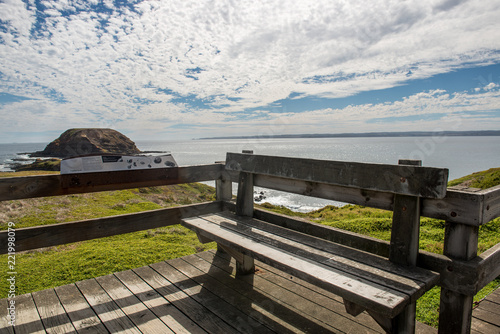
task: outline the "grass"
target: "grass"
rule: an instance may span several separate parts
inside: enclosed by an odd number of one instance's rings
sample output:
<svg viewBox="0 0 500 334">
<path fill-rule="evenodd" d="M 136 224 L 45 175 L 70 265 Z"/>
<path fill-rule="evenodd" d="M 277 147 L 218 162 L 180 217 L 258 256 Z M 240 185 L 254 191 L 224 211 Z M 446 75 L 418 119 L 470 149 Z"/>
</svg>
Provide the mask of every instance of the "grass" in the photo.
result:
<svg viewBox="0 0 500 334">
<path fill-rule="evenodd" d="M 195 233 L 179 225 L 165 227 L 81 242 L 23 252 L 16 254 L 16 281 L 17 295 L 49 288 L 142 266 L 199 252 L 216 247 L 214 243 L 200 244 Z M 195 183 L 161 187 L 155 187 L 96 193 L 0 202 L 0 230 L 6 230 L 8 222 L 14 222 L 16 229 L 35 226 L 117 215 L 207 201 L 215 199 L 215 189 L 203 184 Z M 0 298 L 7 298 L 7 271 L 0 273 Z M 1 255 L 0 266 L 7 269 L 7 255 Z M 37 173 L 22 172 L 23 175 Z"/>
<path fill-rule="evenodd" d="M 112 273 L 191 254 L 215 247 L 214 243 L 202 245 L 192 231 L 178 225 L 167 227 L 25 252 L 16 255 L 17 286 L 19 294 L 45 289 Z M 161 187 L 155 187 L 87 194 L 0 202 L 0 229 L 6 229 L 7 222 L 15 222 L 18 228 L 116 215 L 213 200 L 215 196 L 214 188 L 198 183 Z M 261 207 L 276 212 L 292 216 L 296 216 L 327 225 L 389 241 L 391 233 L 392 212 L 348 204 L 342 207 L 329 206 L 309 213 L 296 213 L 284 207 L 278 207 L 265 203 Z M 420 249 L 440 254 L 443 252 L 444 222 L 436 219 L 421 218 Z M 437 328 L 440 288 L 436 286 L 420 298 L 417 304 L 417 319 Z M 483 189 L 500 184 L 500 167 L 481 172 L 450 182 L 450 185 L 462 184 Z M 479 253 L 483 252 L 500 242 L 500 217 L 479 228 Z M 474 300 L 479 301 L 500 285 L 500 278 L 497 278 L 477 294 Z M 0 278 L 0 298 L 6 297 L 7 289 L 6 272 Z M 15 173 L 0 173 L 0 177 L 5 176 L 13 176 L 37 175 L 48 172 L 21 172 Z M 0 265 L 7 269 L 7 256 L 3 255 L 0 259 Z"/>
<path fill-rule="evenodd" d="M 484 171 L 474 173 L 455 180 L 449 182 L 449 186 L 464 185 L 470 187 L 478 188 L 483 189 L 487 189 L 500 184 L 500 168 L 491 168 L 491 169 Z"/>
</svg>

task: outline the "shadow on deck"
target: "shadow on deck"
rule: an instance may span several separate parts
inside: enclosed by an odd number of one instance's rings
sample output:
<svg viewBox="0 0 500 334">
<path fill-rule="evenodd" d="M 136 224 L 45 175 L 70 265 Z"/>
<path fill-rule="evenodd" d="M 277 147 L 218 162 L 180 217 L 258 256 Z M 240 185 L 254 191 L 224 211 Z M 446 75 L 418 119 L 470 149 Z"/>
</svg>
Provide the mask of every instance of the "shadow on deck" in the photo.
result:
<svg viewBox="0 0 500 334">
<path fill-rule="evenodd" d="M 82 333 L 207 333 L 327 333 L 331 332 L 364 333 L 383 333 L 382 329 L 366 313 L 354 318 L 347 314 L 340 298 L 314 286 L 257 261 L 257 274 L 234 279 L 234 263 L 228 255 L 213 251 L 208 251 L 143 267 L 16 297 L 16 320 L 15 333 L 75 332 Z M 7 325 L 6 319 L 7 299 L 2 299 L 0 308 L 2 313 L 0 333 L 14 333 L 13 328 Z M 418 323 L 417 332 L 432 333 L 438 330 Z M 498 328 L 486 323 L 484 329 Z"/>
</svg>

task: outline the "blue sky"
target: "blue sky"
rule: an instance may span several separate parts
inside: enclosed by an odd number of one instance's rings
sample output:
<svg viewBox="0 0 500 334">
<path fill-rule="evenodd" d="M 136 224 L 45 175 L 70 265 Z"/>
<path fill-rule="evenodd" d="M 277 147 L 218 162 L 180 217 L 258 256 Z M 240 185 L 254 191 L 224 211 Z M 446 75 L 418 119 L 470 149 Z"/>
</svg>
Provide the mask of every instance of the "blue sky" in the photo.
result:
<svg viewBox="0 0 500 334">
<path fill-rule="evenodd" d="M 0 0 L 0 142 L 48 142 L 70 127 L 112 127 L 136 141 L 148 139 L 185 139 L 216 136 L 399 131 L 500 130 L 500 1 L 423 0 L 393 1 L 237 1 L 95 1 Z"/>
</svg>

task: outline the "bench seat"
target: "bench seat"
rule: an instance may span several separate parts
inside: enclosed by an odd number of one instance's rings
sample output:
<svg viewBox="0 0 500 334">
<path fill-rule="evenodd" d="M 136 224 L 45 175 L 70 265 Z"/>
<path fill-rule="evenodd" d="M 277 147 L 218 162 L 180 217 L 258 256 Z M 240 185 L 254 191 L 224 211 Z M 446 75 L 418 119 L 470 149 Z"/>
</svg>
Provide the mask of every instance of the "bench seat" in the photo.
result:
<svg viewBox="0 0 500 334">
<path fill-rule="evenodd" d="M 214 241 L 233 252 L 232 254 L 238 261 L 238 254 L 257 259 L 332 292 L 344 298 L 348 312 L 355 315 L 365 310 L 385 318 L 394 318 L 439 281 L 439 274 L 434 272 L 415 267 L 397 265 L 382 257 L 282 227 L 258 219 L 242 216 L 238 216 L 230 212 L 224 212 L 183 219 L 182 224 L 196 232 L 202 242 Z"/>
</svg>

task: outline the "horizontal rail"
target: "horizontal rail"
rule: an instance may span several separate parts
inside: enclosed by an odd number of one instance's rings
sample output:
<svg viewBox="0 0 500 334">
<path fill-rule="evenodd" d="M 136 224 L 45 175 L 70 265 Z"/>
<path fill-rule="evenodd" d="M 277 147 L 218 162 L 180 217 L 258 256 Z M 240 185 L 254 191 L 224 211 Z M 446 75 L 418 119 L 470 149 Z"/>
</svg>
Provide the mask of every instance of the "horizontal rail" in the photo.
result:
<svg viewBox="0 0 500 334">
<path fill-rule="evenodd" d="M 483 216 L 485 221 L 489 221 L 500 216 L 500 185 L 482 191 L 481 193 L 484 197 L 484 207 L 483 205 L 484 210 Z"/>
<path fill-rule="evenodd" d="M 496 277 L 500 276 L 500 242 L 493 247 L 478 256 L 478 258 L 480 261 L 478 267 L 478 272 L 477 276 L 479 281 L 478 281 L 476 289 L 478 291 L 495 279 Z"/>
<path fill-rule="evenodd" d="M 0 178 L 0 201 L 63 195 L 135 188 L 207 181 L 219 179 L 225 165 L 219 164 L 212 164 L 210 165 L 205 165 L 171 168 L 139 170 L 89 173 L 54 175 L 45 175 L 7 178 Z"/>
<path fill-rule="evenodd" d="M 354 204 L 393 211 L 394 195 L 392 193 L 352 188 L 322 183 L 302 181 L 273 176 L 254 174 L 254 183 L 255 186 L 298 194 Z M 440 219 L 455 223 L 477 226 L 489 222 L 483 219 L 483 193 L 471 193 L 464 191 L 448 190 L 445 198 L 441 199 L 422 199 L 422 206 L 421 215 L 426 217 Z M 233 182 L 237 182 L 237 174 L 233 173 L 229 173 Z"/>
<path fill-rule="evenodd" d="M 121 215 L 87 220 L 17 229 L 15 231 L 15 250 L 16 252 L 53 246 L 127 233 L 172 225 L 179 224 L 181 219 L 221 211 L 222 206 L 221 202 L 214 201 L 197 204 L 161 209 L 137 213 Z M 0 231 L 0 254 L 5 254 L 9 252 L 8 241 L 8 230 Z"/>
<path fill-rule="evenodd" d="M 265 175 L 282 177 L 296 180 L 317 182 L 355 188 L 429 198 L 444 198 L 447 189 L 448 169 L 444 168 L 425 167 L 406 165 L 397 165 L 336 161 L 257 155 L 233 153 L 227 153 L 226 162 L 226 169 Z"/>
</svg>

